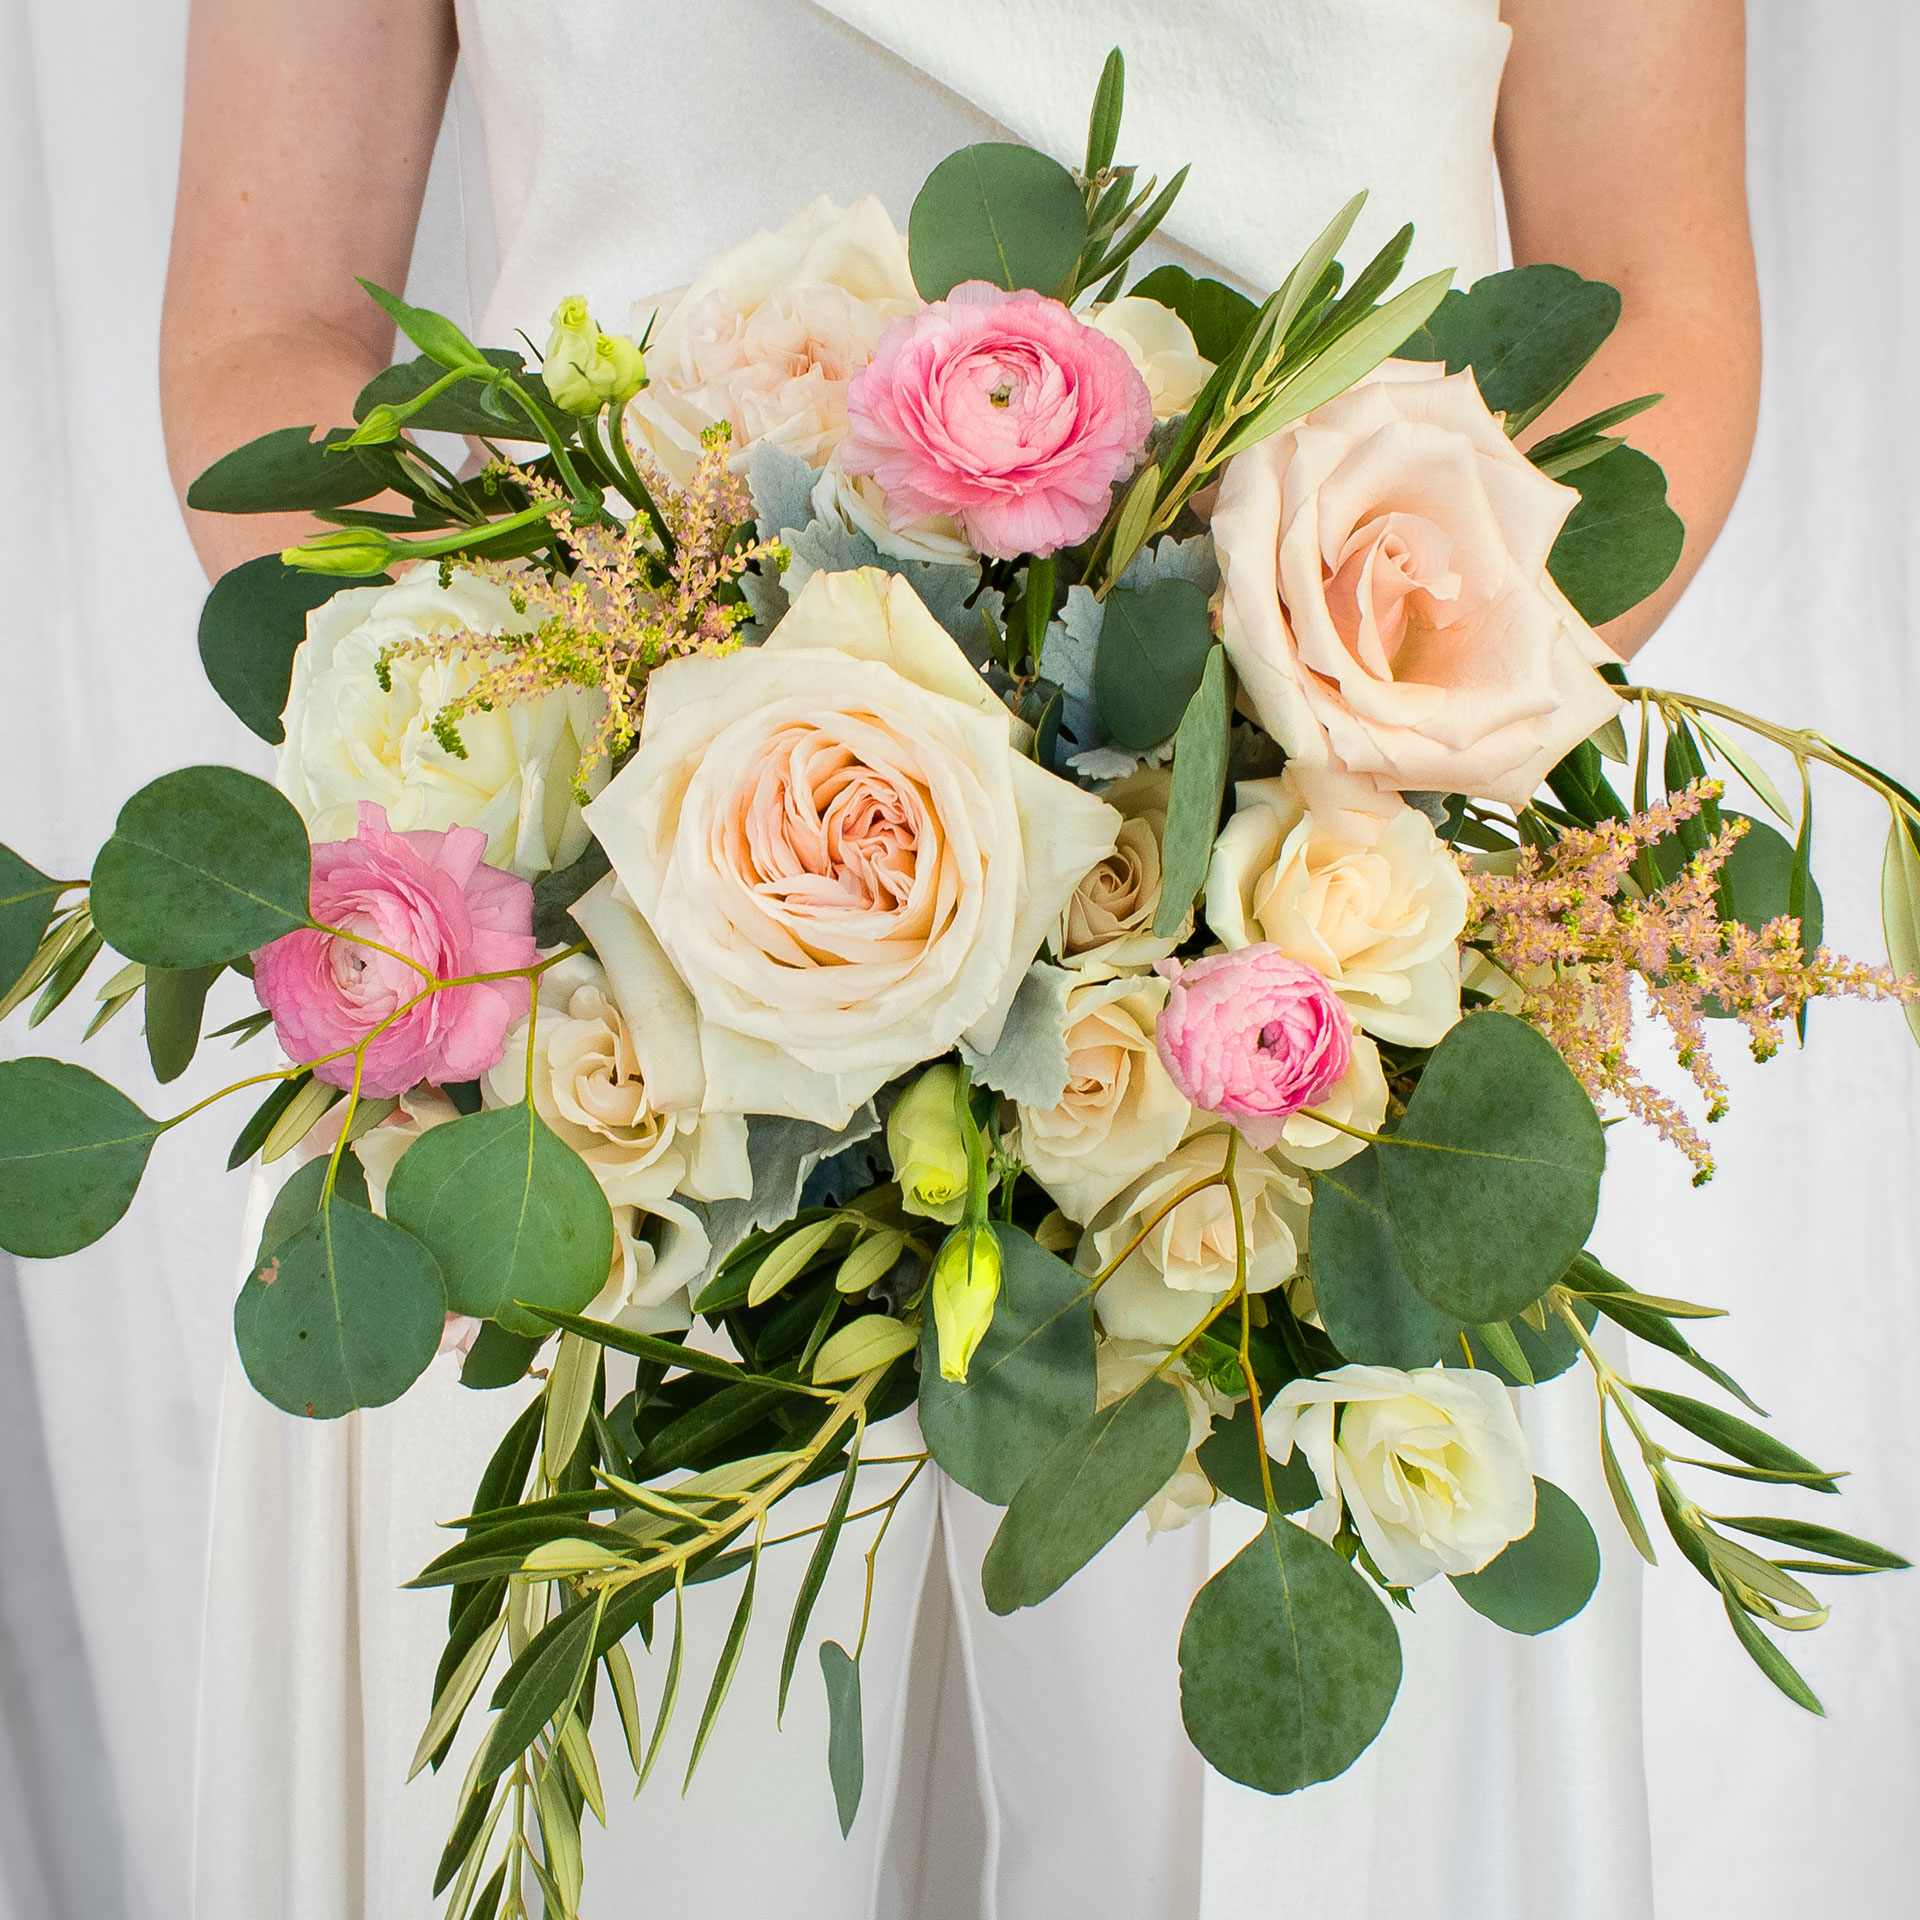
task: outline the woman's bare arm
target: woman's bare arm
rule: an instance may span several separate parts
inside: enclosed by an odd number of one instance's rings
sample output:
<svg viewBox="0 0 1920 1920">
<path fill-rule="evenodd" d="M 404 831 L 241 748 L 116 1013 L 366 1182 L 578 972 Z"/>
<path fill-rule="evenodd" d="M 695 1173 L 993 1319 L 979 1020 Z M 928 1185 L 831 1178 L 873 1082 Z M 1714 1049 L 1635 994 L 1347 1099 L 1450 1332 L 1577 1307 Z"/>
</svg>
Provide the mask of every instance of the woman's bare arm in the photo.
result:
<svg viewBox="0 0 1920 1920">
<path fill-rule="evenodd" d="M 1502 0 L 1514 36 L 1497 116 L 1496 140 L 1516 265 L 1553 260 L 1619 287 L 1625 301 L 1621 323 L 1594 363 L 1532 431 L 1547 433 L 1621 400 L 1656 391 L 1668 398 L 1623 431 L 1661 464 L 1688 534 L 1679 567 L 1661 592 L 1604 630 L 1612 645 L 1629 655 L 1652 633 L 1703 559 L 1733 505 L 1751 448 L 1759 393 L 1759 308 L 1745 192 L 1743 0 Z"/>
<path fill-rule="evenodd" d="M 212 460 L 259 433 L 296 422 L 325 426 L 348 422 L 354 394 L 392 358 L 393 325 L 354 282 L 358 274 L 397 291 L 403 284 L 457 46 L 451 0 L 192 0 L 182 158 L 161 340 L 162 408 L 171 473 L 180 495 Z M 277 549 L 315 530 L 305 516 L 227 516 L 188 512 L 189 531 L 210 578 L 256 553 Z"/>
</svg>

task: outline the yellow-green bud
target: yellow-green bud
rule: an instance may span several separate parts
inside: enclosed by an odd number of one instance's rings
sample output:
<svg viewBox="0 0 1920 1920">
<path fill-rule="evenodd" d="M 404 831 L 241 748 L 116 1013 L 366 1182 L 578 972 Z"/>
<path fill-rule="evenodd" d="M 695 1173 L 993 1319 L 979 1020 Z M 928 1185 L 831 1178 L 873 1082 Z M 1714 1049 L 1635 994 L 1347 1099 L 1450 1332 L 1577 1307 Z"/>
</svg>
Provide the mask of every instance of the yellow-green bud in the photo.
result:
<svg viewBox="0 0 1920 1920">
<path fill-rule="evenodd" d="M 887 1134 L 888 1151 L 906 1210 L 953 1226 L 962 1218 L 968 1189 L 968 1156 L 959 1123 L 956 1097 L 961 1081 L 961 1068 L 949 1063 L 932 1066 L 900 1097 L 889 1118 Z"/>
<path fill-rule="evenodd" d="M 621 405 L 646 382 L 644 360 L 636 344 L 629 338 L 599 332 L 583 297 L 572 296 L 556 307 L 541 373 L 553 402 L 563 410 L 581 416 L 597 414 L 605 404 Z"/>
<path fill-rule="evenodd" d="M 972 1356 L 991 1323 L 1001 1283 L 1002 1266 L 999 1245 L 990 1227 L 960 1227 L 949 1235 L 936 1255 L 929 1288 L 943 1379 L 964 1384 Z"/>
<path fill-rule="evenodd" d="M 326 532 L 299 546 L 283 550 L 280 557 L 286 566 L 329 575 L 362 576 L 383 572 L 396 552 L 394 544 L 375 528 L 343 527 Z"/>
</svg>

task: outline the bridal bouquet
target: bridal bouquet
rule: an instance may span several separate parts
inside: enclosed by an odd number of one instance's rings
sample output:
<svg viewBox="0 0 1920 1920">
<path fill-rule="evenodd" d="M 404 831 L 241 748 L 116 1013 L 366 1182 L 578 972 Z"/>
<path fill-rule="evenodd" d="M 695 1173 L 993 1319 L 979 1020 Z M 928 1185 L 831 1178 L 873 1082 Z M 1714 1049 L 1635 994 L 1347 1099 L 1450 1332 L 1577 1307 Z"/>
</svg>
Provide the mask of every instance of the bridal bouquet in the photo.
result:
<svg viewBox="0 0 1920 1920">
<path fill-rule="evenodd" d="M 1722 1099 L 1708 1023 L 1766 1055 L 1830 993 L 1896 1000 L 1920 1033 L 1920 800 L 1825 738 L 1629 678 L 1596 629 L 1658 588 L 1682 546 L 1658 466 L 1615 434 L 1652 396 L 1541 436 L 1530 430 L 1609 336 L 1619 295 L 1556 266 L 1395 289 L 1411 228 L 1349 278 L 1337 262 L 1356 199 L 1268 298 L 1132 261 L 1176 197 L 1115 162 L 1122 66 L 1102 78 L 1079 171 L 1017 145 L 976 145 L 934 169 L 901 237 L 878 202 L 814 203 L 605 334 L 579 299 L 560 305 L 541 367 L 369 287 L 419 353 L 366 388 L 351 427 L 271 432 L 214 464 L 189 497 L 212 512 L 313 511 L 329 530 L 217 582 L 198 639 L 213 686 L 279 754 L 277 786 L 220 766 L 173 772 L 129 799 L 88 880 L 58 880 L 0 849 L 0 977 L 38 1022 L 113 952 L 95 1026 L 138 1000 L 158 1081 L 185 1070 L 222 971 L 247 976 L 261 1008 L 221 1034 L 276 1041 L 228 1164 L 290 1159 L 233 1318 L 250 1380 L 289 1415 L 327 1419 L 394 1400 L 451 1346 L 469 1387 L 513 1389 L 522 1405 L 423 1585 L 449 1590 L 448 1637 L 416 1766 L 442 1764 L 476 1701 L 487 1708 L 439 1877 L 454 1916 L 578 1910 L 582 1815 L 605 1816 L 592 1728 L 614 1721 L 644 1782 L 680 1698 L 686 1587 L 731 1579 L 739 1598 L 691 1743 L 696 1766 L 751 1627 L 761 1557 L 791 1540 L 808 1556 L 785 1634 L 783 1706 L 831 1563 L 850 1533 L 872 1548 L 927 1460 L 1006 1512 L 979 1576 L 995 1611 L 1041 1604 L 1137 1516 L 1164 1530 L 1228 1498 L 1265 1522 L 1194 1600 L 1178 1643 L 1184 1722 L 1214 1767 L 1274 1794 L 1339 1775 L 1381 1730 L 1402 1672 L 1394 1613 L 1439 1576 L 1499 1628 L 1536 1635 L 1581 1610 L 1599 1570 L 1588 1517 L 1532 1469 L 1514 1394 L 1578 1365 L 1591 1370 L 1604 1475 L 1629 1539 L 1656 1557 L 1625 1454 L 1639 1458 L 1665 1530 L 1771 1680 L 1819 1710 L 1773 1636 L 1827 1618 L 1806 1578 L 1905 1566 L 1896 1554 L 1808 1520 L 1706 1511 L 1703 1476 L 1834 1493 L 1837 1473 L 1790 1449 L 1685 1330 L 1711 1314 L 1589 1247 L 1612 1116 L 1653 1125 L 1707 1178 Z M 212 1103 L 159 1117 L 76 1064 L 20 1057 L 0 1064 L 0 1245 L 44 1258 L 93 1242 L 126 1212 L 156 1139 Z M 1821 764 L 1886 801 L 1886 968 L 1822 946 L 1809 771 Z M 819 1644 L 842 1825 L 861 1796 L 860 1620 Z M 1601 1317 L 1696 1368 L 1710 1399 L 1633 1381 Z M 1640 1077 L 1634 1023 L 1664 1028 L 1700 1095 L 1690 1107 Z M 780 1502 L 830 1481 L 825 1522 L 787 1532 Z M 918 1436 L 872 1446 L 877 1424 L 914 1406 Z"/>
</svg>

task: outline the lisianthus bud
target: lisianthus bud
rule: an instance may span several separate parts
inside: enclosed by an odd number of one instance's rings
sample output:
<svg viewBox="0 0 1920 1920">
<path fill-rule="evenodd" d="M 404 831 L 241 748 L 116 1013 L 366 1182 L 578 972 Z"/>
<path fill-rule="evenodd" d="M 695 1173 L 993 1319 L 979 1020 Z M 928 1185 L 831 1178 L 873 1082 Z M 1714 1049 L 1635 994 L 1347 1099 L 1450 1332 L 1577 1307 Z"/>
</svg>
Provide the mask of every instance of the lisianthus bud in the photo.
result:
<svg viewBox="0 0 1920 1920">
<path fill-rule="evenodd" d="M 637 345 L 627 337 L 601 333 L 591 317 L 585 299 L 575 295 L 562 301 L 555 311 L 541 374 L 554 403 L 565 411 L 580 415 L 597 414 L 604 405 L 621 405 L 645 383 L 644 360 Z"/>
<path fill-rule="evenodd" d="M 324 574 L 356 577 L 380 574 L 390 563 L 398 550 L 382 533 L 373 528 L 345 527 L 330 530 L 301 545 L 283 550 L 280 557 L 286 566 Z"/>
<path fill-rule="evenodd" d="M 945 1062 L 927 1069 L 897 1102 L 889 1118 L 886 1140 L 905 1210 L 954 1225 L 962 1218 L 968 1187 L 968 1155 L 959 1124 L 956 1097 L 961 1077 L 959 1067 Z"/>
<path fill-rule="evenodd" d="M 1001 1283 L 1001 1253 L 991 1228 L 962 1226 L 949 1235 L 936 1255 L 929 1287 L 943 1379 L 964 1384 L 972 1356 L 991 1323 Z"/>
</svg>

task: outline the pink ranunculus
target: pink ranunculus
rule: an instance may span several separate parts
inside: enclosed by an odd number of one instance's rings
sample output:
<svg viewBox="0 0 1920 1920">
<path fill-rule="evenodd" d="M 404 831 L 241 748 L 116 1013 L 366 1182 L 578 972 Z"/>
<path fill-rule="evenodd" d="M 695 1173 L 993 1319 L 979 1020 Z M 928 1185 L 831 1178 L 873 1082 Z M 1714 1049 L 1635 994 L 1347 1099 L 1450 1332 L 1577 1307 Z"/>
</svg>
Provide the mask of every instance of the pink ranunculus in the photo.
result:
<svg viewBox="0 0 1920 1920">
<path fill-rule="evenodd" d="M 312 918 L 339 934 L 304 929 L 284 936 L 255 954 L 255 986 L 289 1058 L 309 1062 L 360 1044 L 426 985 L 426 975 L 446 979 L 532 966 L 538 955 L 532 932 L 532 889 L 526 881 L 483 863 L 486 834 L 460 825 L 441 831 L 390 832 L 383 807 L 362 803 L 356 839 L 313 846 Z M 527 1014 L 531 989 L 525 978 L 449 987 L 417 1003 L 378 1033 L 367 1047 L 359 1091 L 369 1098 L 396 1097 L 424 1080 L 443 1083 L 473 1080 L 501 1059 L 507 1029 Z M 353 1085 L 355 1058 L 347 1052 L 314 1067 L 317 1079 L 342 1087 Z"/>
<path fill-rule="evenodd" d="M 1155 968 L 1170 984 L 1170 996 L 1157 1022 L 1157 1050 L 1175 1084 L 1194 1106 L 1229 1119 L 1254 1148 L 1264 1150 L 1278 1143 L 1288 1117 L 1323 1098 L 1346 1075 L 1352 1050 L 1353 1020 L 1324 975 L 1263 942 L 1182 964 L 1164 959 Z"/>
<path fill-rule="evenodd" d="M 1122 345 L 1078 320 L 1064 304 L 1029 290 L 1008 293 L 985 282 L 967 282 L 917 314 L 894 321 L 848 389 L 849 428 L 840 456 L 846 474 L 874 476 L 887 496 L 888 519 L 900 528 L 937 513 L 952 516 L 975 549 L 989 556 L 1043 555 L 1087 539 L 1106 516 L 1112 483 L 1130 473 L 1153 425 L 1149 390 Z"/>
</svg>

